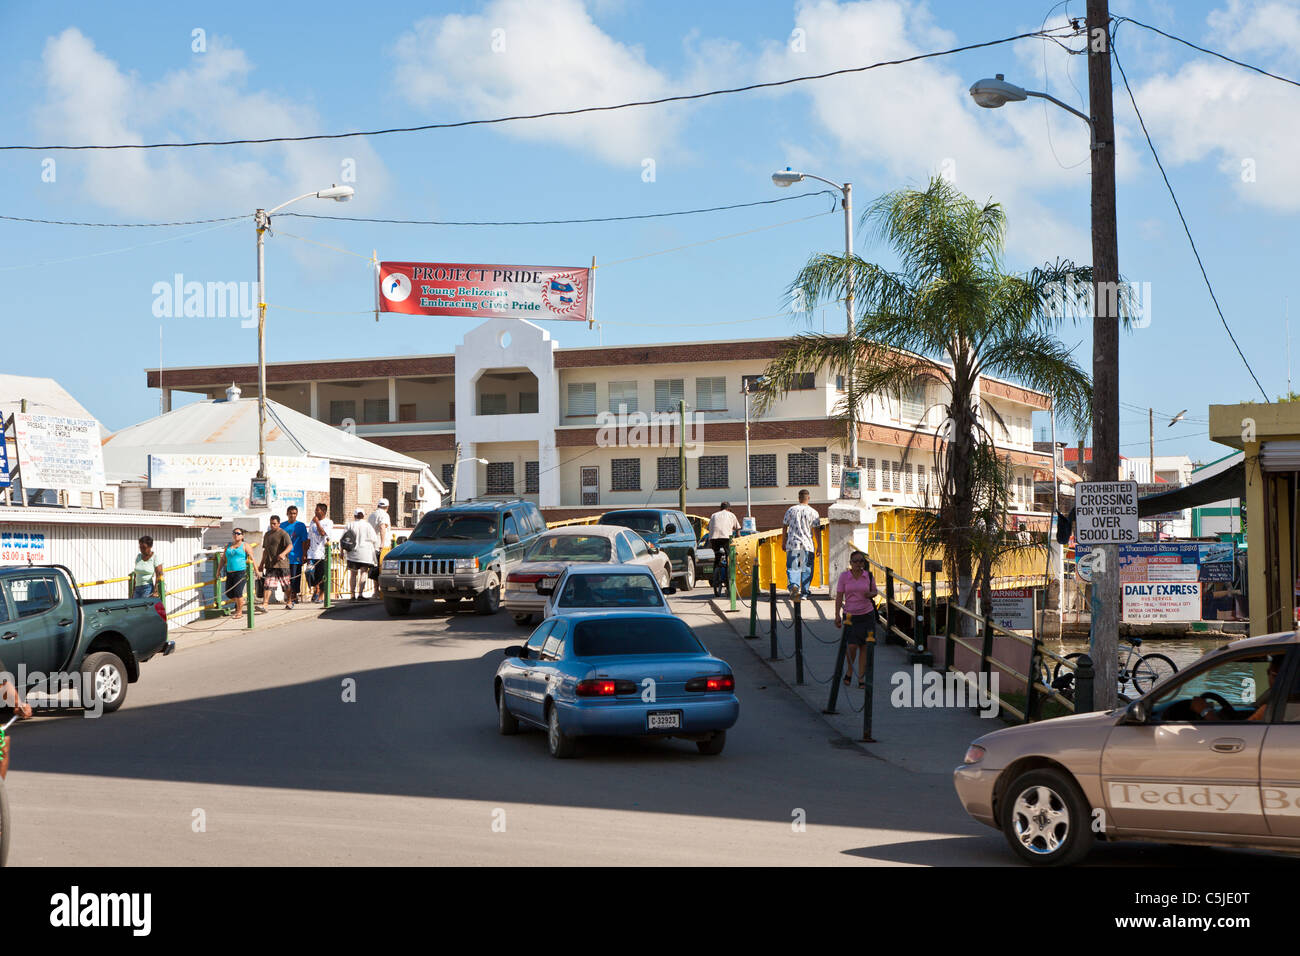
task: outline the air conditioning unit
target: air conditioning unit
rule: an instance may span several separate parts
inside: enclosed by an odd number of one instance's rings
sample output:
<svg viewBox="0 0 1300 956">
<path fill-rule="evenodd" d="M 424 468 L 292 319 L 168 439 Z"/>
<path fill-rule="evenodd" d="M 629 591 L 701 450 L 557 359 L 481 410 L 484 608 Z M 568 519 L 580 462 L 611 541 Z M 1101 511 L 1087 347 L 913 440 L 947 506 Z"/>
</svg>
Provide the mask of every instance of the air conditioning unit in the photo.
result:
<svg viewBox="0 0 1300 956">
<path fill-rule="evenodd" d="M 432 490 L 426 483 L 422 482 L 417 485 L 415 492 L 415 499 L 418 501 L 425 501 L 432 497 Z"/>
</svg>

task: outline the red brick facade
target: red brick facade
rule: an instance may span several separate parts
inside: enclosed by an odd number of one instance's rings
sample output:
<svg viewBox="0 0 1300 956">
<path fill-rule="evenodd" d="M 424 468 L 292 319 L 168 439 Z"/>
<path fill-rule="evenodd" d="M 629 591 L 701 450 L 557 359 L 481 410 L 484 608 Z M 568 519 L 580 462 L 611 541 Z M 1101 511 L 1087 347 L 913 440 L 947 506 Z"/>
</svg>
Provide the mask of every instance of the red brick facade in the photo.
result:
<svg viewBox="0 0 1300 956">
<path fill-rule="evenodd" d="M 366 359 L 351 361 L 326 361 L 295 364 L 267 364 L 266 371 L 268 385 L 282 383 L 410 376 L 454 375 L 454 355 L 438 355 L 390 359 Z M 241 385 L 257 385 L 257 369 L 255 365 L 170 369 L 163 369 L 163 386 L 170 389 L 195 390 L 227 386 L 232 382 Z M 147 370 L 147 387 L 159 387 L 159 370 Z"/>
</svg>

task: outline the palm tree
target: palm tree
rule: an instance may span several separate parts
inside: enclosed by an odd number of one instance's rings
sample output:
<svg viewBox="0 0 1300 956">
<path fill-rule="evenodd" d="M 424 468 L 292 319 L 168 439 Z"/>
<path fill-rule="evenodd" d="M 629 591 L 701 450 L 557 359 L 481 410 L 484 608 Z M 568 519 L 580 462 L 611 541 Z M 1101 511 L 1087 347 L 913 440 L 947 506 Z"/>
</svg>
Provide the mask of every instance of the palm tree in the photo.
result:
<svg viewBox="0 0 1300 956">
<path fill-rule="evenodd" d="M 861 217 L 896 253 L 900 266 L 893 270 L 855 257 L 822 253 L 811 257 L 790 286 L 791 294 L 810 304 L 843 300 L 851 290 L 859 304 L 852 337 L 804 333 L 793 338 L 767 368 L 758 401 L 760 412 L 798 385 L 800 373 L 826 367 L 846 376 L 850 387 L 834 411 L 844 443 L 861 418 L 862 401 L 875 394 L 895 394 L 929 378 L 942 384 L 944 422 L 931 437 L 940 483 L 931 511 L 917 526 L 922 539 L 940 547 L 963 608 L 972 606 L 972 563 L 997 551 L 986 528 L 1003 492 L 993 491 L 994 427 L 1003 423 L 993 407 L 978 396 L 981 375 L 997 376 L 1052 395 L 1057 414 L 1082 433 L 1089 423 L 1091 381 L 1052 331 L 1064 320 L 1089 314 L 1092 269 L 1059 260 L 1021 275 L 1002 271 L 1006 217 L 998 203 L 977 204 L 942 178 L 934 178 L 924 190 L 903 189 L 879 197 Z"/>
</svg>

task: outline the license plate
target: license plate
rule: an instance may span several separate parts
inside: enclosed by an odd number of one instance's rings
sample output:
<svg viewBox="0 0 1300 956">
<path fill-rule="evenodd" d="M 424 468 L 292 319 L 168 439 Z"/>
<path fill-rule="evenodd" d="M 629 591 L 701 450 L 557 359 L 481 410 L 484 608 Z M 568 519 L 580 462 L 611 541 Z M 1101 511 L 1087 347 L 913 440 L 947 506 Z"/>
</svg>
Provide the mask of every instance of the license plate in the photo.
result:
<svg viewBox="0 0 1300 956">
<path fill-rule="evenodd" d="M 414 581 L 414 588 L 421 590 L 432 590 L 434 586 L 433 578 L 421 578 Z"/>
<path fill-rule="evenodd" d="M 543 577 L 539 583 L 540 587 L 554 588 L 558 581 L 558 576 L 553 577 Z"/>
<path fill-rule="evenodd" d="M 647 713 L 647 730 L 652 731 L 657 731 L 675 729 L 681 729 L 681 721 L 682 715 L 680 711 L 662 711 Z"/>
</svg>

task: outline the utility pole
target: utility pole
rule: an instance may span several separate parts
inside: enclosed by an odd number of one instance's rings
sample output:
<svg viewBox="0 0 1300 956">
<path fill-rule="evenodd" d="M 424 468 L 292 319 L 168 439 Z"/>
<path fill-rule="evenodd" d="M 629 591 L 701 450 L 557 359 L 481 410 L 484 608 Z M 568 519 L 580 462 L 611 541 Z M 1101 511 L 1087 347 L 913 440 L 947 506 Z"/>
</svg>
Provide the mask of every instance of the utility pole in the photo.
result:
<svg viewBox="0 0 1300 956">
<path fill-rule="evenodd" d="M 1108 0 L 1087 0 L 1086 9 L 1089 101 L 1093 133 L 1091 152 L 1091 209 L 1093 288 L 1093 468 L 1091 477 L 1095 481 L 1117 481 L 1119 476 L 1119 282 L 1112 75 Z M 1095 673 L 1095 709 L 1108 711 L 1117 705 L 1118 622 L 1119 618 L 1118 544 L 1097 545 L 1099 559 L 1094 568 L 1090 650 Z"/>
<path fill-rule="evenodd" d="M 686 508 L 686 478 L 685 455 L 685 404 L 684 399 L 679 401 L 679 509 L 684 515 Z"/>
<path fill-rule="evenodd" d="M 1154 456 L 1153 408 L 1149 408 L 1149 482 L 1155 483 Z"/>
<path fill-rule="evenodd" d="M 458 441 L 455 446 L 455 460 L 453 466 L 452 479 L 450 493 L 451 491 L 451 503 L 454 505 L 456 501 L 458 478 L 458 474 L 461 457 L 462 444 Z"/>
</svg>

